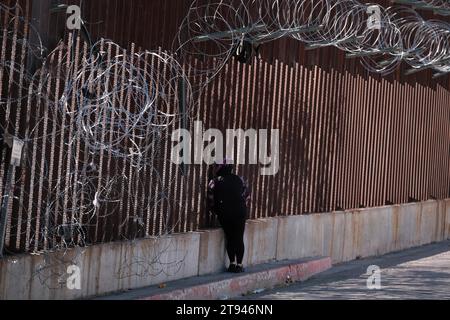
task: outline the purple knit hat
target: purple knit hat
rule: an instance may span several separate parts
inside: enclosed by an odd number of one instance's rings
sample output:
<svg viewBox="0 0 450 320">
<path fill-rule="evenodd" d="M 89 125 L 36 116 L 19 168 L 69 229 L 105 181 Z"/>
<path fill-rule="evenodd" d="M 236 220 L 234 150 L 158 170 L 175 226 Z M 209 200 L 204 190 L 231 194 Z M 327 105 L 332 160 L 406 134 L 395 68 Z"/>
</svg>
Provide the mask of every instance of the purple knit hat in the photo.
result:
<svg viewBox="0 0 450 320">
<path fill-rule="evenodd" d="M 221 161 L 217 161 L 216 164 L 215 173 L 216 175 L 221 171 L 226 168 L 232 168 L 233 166 L 234 161 L 232 159 L 226 158 Z"/>
</svg>

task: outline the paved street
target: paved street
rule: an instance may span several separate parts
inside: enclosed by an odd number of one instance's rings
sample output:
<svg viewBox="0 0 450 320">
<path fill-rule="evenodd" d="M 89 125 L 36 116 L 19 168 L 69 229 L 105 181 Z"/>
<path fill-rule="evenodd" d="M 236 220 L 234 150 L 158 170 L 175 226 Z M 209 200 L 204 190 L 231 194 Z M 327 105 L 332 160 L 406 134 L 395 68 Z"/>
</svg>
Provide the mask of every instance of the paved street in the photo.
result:
<svg viewBox="0 0 450 320">
<path fill-rule="evenodd" d="M 340 265 L 304 283 L 296 284 L 286 288 L 282 288 L 247 297 L 243 299 L 305 300 L 314 299 L 343 299 L 347 300 L 358 299 L 450 299 L 450 242 L 446 242 L 391 254 L 377 258 L 360 260 Z M 367 268 L 372 265 L 378 265 L 381 269 L 381 290 L 368 290 L 367 285 Z"/>
</svg>

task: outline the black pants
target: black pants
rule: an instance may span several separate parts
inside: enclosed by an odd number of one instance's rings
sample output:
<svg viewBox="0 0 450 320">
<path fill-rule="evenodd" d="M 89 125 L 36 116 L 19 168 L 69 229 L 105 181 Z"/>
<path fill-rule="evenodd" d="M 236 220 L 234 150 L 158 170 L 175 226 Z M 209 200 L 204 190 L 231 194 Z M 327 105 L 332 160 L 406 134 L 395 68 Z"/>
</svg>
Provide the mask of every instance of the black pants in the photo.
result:
<svg viewBox="0 0 450 320">
<path fill-rule="evenodd" d="M 242 264 L 245 252 L 244 237 L 246 222 L 246 218 L 223 218 L 219 217 L 219 220 L 223 229 L 225 233 L 226 239 L 226 245 L 227 253 L 231 263 L 236 262 L 238 264 Z"/>
</svg>

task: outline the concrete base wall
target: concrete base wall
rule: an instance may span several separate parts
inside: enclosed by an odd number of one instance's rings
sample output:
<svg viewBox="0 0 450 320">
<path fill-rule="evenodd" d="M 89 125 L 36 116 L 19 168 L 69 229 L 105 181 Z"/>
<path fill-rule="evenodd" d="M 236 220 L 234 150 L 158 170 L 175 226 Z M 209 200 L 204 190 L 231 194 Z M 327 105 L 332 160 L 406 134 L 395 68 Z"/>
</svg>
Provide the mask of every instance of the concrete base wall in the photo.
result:
<svg viewBox="0 0 450 320">
<path fill-rule="evenodd" d="M 408 204 L 389 207 L 363 209 L 345 212 L 338 212 L 330 214 L 321 214 L 306 216 L 280 218 L 277 246 L 277 260 L 313 256 L 331 256 L 334 263 L 350 261 L 359 258 L 382 255 L 388 253 L 445 240 L 450 238 L 450 200 L 445 201 L 431 201 L 414 204 Z"/>
<path fill-rule="evenodd" d="M 82 249 L 76 249 L 61 253 L 51 253 L 43 255 L 26 255 L 8 258 L 0 261 L 0 299 L 73 299 L 89 297 L 159 284 L 188 277 L 216 273 L 224 270 L 227 263 L 224 235 L 221 230 L 207 230 L 207 231 L 175 235 L 162 238 L 98 245 Z M 329 256 L 336 263 L 377 255 L 450 239 L 450 200 L 443 200 L 378 208 L 364 209 L 333 213 L 264 219 L 248 222 L 245 236 L 246 248 L 245 265 L 255 265 L 274 260 L 292 260 L 318 256 Z M 71 290 L 67 288 L 67 281 L 71 279 L 67 268 L 73 265 L 80 269 L 81 290 Z"/>
<path fill-rule="evenodd" d="M 188 233 L 156 239 L 149 239 L 130 242 L 121 242 L 98 245 L 82 249 L 75 249 L 62 252 L 39 255 L 24 255 L 16 257 L 10 257 L 0 261 L 0 299 L 52 299 L 77 299 L 148 286 L 198 275 L 198 269 L 200 238 L 200 233 Z M 74 265 L 80 269 L 81 290 L 69 290 L 67 284 L 74 271 L 67 269 Z"/>
</svg>

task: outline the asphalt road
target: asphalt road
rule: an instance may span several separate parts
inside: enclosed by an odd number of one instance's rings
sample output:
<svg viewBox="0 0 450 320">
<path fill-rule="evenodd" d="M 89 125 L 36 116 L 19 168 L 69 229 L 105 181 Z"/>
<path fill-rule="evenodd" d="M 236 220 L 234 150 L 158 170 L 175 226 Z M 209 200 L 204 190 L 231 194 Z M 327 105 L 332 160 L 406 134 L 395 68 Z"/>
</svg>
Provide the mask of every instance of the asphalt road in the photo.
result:
<svg viewBox="0 0 450 320">
<path fill-rule="evenodd" d="M 245 297 L 242 300 L 322 300 L 335 299 L 342 300 L 403 299 L 407 300 L 412 299 L 450 299 L 450 241 L 440 243 L 369 259 L 359 260 L 339 265 L 305 282 Z M 366 270 L 371 266 L 378 266 L 380 270 L 381 289 L 369 289 L 367 284 L 370 276 Z M 369 283 L 376 284 L 376 280 Z"/>
</svg>

